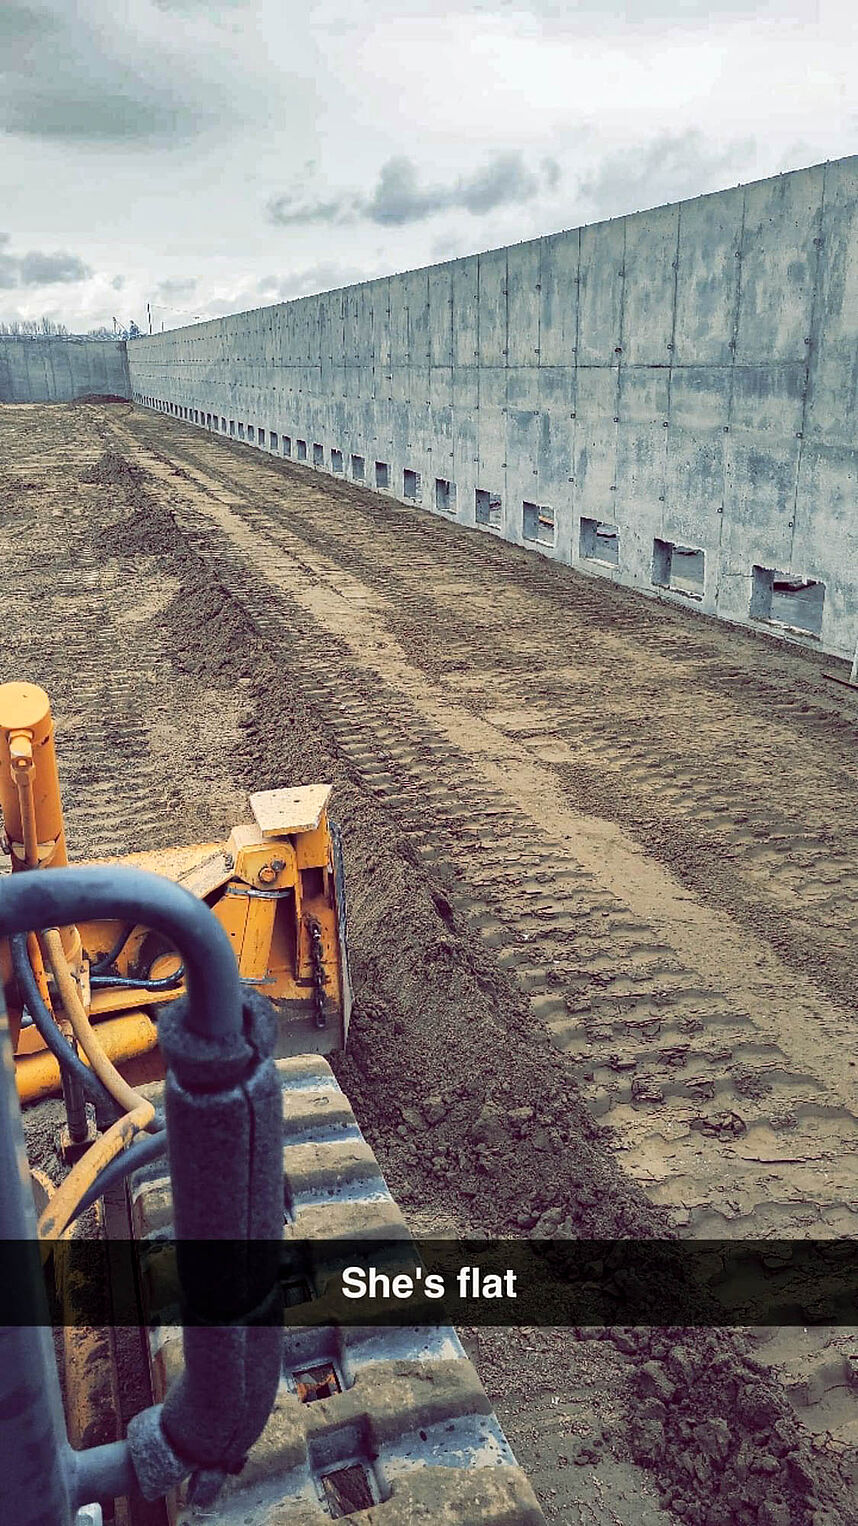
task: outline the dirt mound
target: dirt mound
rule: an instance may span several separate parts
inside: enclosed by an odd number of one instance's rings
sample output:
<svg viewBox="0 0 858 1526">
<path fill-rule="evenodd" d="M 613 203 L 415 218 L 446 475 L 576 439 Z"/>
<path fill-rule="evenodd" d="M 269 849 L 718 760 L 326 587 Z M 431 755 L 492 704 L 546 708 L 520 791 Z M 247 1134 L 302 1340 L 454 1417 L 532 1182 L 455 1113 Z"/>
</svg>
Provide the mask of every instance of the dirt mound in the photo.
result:
<svg viewBox="0 0 858 1526">
<path fill-rule="evenodd" d="M 144 478 L 144 473 L 119 453 L 109 450 L 104 452 L 96 463 L 90 468 L 79 474 L 79 481 L 86 484 L 115 485 L 126 487 L 139 483 Z"/>
<path fill-rule="evenodd" d="M 128 404 L 130 399 L 117 394 L 108 394 L 88 393 L 74 398 L 72 405 L 76 403 L 123 403 Z"/>
</svg>

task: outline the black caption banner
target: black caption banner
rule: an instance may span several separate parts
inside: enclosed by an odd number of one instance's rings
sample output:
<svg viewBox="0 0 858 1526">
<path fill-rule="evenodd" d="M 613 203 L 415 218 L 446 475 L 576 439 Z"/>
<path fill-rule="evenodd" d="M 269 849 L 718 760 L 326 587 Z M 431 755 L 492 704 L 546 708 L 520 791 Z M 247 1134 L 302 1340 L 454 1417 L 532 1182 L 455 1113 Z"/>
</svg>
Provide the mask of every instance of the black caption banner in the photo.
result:
<svg viewBox="0 0 858 1526">
<path fill-rule="evenodd" d="M 259 1304 L 253 1322 L 307 1327 L 331 1325 L 658 1326 L 858 1326 L 858 1240 L 731 1242 L 508 1240 L 419 1241 L 381 1239 L 331 1241 L 112 1241 L 0 1242 L 0 1324 L 134 1325 L 175 1326 L 185 1322 L 231 1325 L 247 1309 Z M 264 1299 L 274 1280 L 278 1296 Z M 34 1289 L 42 1305 L 34 1310 Z"/>
</svg>

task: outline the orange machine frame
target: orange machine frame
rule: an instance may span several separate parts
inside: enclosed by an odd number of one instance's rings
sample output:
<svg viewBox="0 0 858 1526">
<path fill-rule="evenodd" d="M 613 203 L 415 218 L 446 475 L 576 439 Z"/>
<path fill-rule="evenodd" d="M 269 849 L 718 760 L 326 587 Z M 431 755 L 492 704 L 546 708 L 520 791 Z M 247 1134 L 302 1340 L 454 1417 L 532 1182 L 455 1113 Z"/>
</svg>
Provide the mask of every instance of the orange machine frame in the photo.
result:
<svg viewBox="0 0 858 1526">
<path fill-rule="evenodd" d="M 208 903 L 232 942 L 241 977 L 277 1002 L 281 1016 L 279 1054 L 328 1053 L 345 1047 L 351 1004 L 345 936 L 342 875 L 327 812 L 330 786 L 321 784 L 260 792 L 249 797 L 254 823 L 236 826 L 225 844 L 210 843 L 130 855 L 107 862 L 132 864 L 165 874 Z M 50 703 L 46 692 L 30 683 L 0 685 L 0 800 L 10 872 L 66 865 L 67 857 Z M 94 921 L 61 930 L 64 949 L 90 1019 L 108 1056 L 137 1080 L 160 1075 L 154 1008 L 181 995 L 183 986 L 155 992 L 134 985 L 90 986 L 90 969 L 115 948 L 123 930 L 120 921 Z M 21 1099 L 28 1102 L 60 1090 L 59 1066 L 34 1026 L 21 1026 L 22 1005 L 12 973 L 9 949 L 0 939 L 0 970 L 16 1048 L 16 1076 Z M 110 969 L 111 976 L 134 980 L 146 964 L 146 978 L 159 979 L 178 971 L 178 956 L 168 948 L 153 946 L 147 928 L 135 927 L 130 932 Z M 57 998 L 34 937 L 29 949 L 43 997 L 56 1008 Z"/>
</svg>

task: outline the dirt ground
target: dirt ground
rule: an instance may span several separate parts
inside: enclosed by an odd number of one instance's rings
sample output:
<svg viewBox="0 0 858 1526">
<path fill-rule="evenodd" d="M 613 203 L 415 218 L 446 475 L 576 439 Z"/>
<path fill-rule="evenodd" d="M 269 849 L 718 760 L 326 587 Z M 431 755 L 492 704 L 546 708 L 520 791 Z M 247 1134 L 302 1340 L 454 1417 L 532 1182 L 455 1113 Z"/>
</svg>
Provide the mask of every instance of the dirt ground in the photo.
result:
<svg viewBox="0 0 858 1526">
<path fill-rule="evenodd" d="M 561 568 L 491 537 L 126 404 L 0 408 L 0 529 L 6 578 L 0 680 L 30 678 L 53 695 L 71 854 L 84 858 L 216 837 L 247 816 L 248 789 L 328 779 L 345 838 L 356 1001 L 351 1046 L 337 1071 L 405 1215 L 418 1233 L 598 1237 L 667 1235 L 746 1239 L 858 1233 L 855 1025 L 858 803 L 854 767 L 858 695 L 824 678 L 836 663 Z M 776 1526 L 857 1520 L 858 1401 L 850 1360 L 858 1332 L 758 1332 L 485 1330 L 462 1333 L 550 1522 Z"/>
</svg>

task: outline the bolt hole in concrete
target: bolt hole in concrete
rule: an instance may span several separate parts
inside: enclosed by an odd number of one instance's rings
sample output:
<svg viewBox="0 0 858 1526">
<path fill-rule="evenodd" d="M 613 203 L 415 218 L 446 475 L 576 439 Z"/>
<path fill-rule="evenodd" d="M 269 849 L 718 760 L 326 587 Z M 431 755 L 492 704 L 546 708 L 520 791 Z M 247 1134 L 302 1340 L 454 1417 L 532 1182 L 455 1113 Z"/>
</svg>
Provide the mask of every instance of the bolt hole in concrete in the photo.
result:
<svg viewBox="0 0 858 1526">
<path fill-rule="evenodd" d="M 341 450 L 331 448 L 331 471 L 338 474 L 343 474 L 343 454 Z"/>
<path fill-rule="evenodd" d="M 420 501 L 422 489 L 421 475 L 416 471 L 409 469 L 404 469 L 404 496 L 413 501 Z"/>
<path fill-rule="evenodd" d="M 555 541 L 555 517 L 553 508 L 545 505 L 540 505 L 527 501 L 523 501 L 523 539 L 527 541 L 553 546 Z"/>
<path fill-rule="evenodd" d="M 477 525 L 496 528 L 500 528 L 502 521 L 502 500 L 501 495 L 479 488 L 475 490 L 475 520 Z"/>
<path fill-rule="evenodd" d="M 752 588 L 749 612 L 751 618 L 817 638 L 821 633 L 825 593 L 825 585 L 817 580 L 755 565 L 752 569 Z"/>
<path fill-rule="evenodd" d="M 299 439 L 297 442 L 297 459 L 300 461 L 307 461 L 307 441 Z"/>
<path fill-rule="evenodd" d="M 703 550 L 659 539 L 653 539 L 653 554 L 652 581 L 654 585 L 695 598 L 702 598 L 705 584 L 705 556 Z"/>
<path fill-rule="evenodd" d="M 457 496 L 456 484 L 446 479 L 435 479 L 435 503 L 436 509 L 448 513 L 455 513 Z"/>
<path fill-rule="evenodd" d="M 285 457 L 291 457 L 292 453 L 292 440 L 290 436 L 284 434 L 282 441 L 282 455 Z"/>
<path fill-rule="evenodd" d="M 389 484 L 389 468 L 387 463 L 376 460 L 375 467 L 376 488 L 388 488 Z"/>
<path fill-rule="evenodd" d="M 359 455 L 352 454 L 350 459 L 352 479 L 356 481 L 364 481 L 365 477 L 365 458 Z"/>
<path fill-rule="evenodd" d="M 579 553 L 582 558 L 596 561 L 611 566 L 617 566 L 619 559 L 619 541 L 618 528 L 614 525 L 591 518 L 580 518 Z"/>
<path fill-rule="evenodd" d="M 313 462 L 314 466 L 324 466 L 324 447 L 319 443 L 313 443 Z"/>
</svg>

